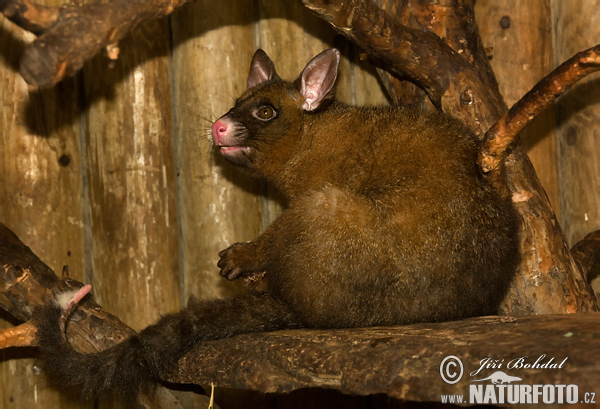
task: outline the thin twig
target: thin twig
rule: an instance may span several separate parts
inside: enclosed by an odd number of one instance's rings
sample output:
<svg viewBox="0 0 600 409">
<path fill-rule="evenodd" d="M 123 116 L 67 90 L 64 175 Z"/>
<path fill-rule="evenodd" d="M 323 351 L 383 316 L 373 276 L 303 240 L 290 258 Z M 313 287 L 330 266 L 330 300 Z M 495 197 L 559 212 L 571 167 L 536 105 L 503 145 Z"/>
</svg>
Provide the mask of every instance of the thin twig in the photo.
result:
<svg viewBox="0 0 600 409">
<path fill-rule="evenodd" d="M 0 349 L 3 349 L 11 347 L 15 347 L 32 346 L 36 345 L 36 337 L 35 337 L 37 330 L 35 326 L 29 321 L 25 323 L 11 328 L 4 329 L 0 331 Z"/>
<path fill-rule="evenodd" d="M 484 173 L 488 173 L 500 169 L 509 149 L 515 142 L 518 135 L 534 118 L 583 77 L 600 70 L 600 44 L 577 54 L 562 64 L 539 82 L 487 131 L 478 159 L 479 165 Z"/>
</svg>

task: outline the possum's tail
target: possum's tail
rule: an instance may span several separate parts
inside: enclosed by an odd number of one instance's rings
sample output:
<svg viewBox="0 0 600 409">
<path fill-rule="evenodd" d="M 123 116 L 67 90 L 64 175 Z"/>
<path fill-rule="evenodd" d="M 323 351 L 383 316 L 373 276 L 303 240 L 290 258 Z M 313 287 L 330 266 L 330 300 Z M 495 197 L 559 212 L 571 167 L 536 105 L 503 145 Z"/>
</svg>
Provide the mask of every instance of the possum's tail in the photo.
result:
<svg viewBox="0 0 600 409">
<path fill-rule="evenodd" d="M 110 395 L 119 395 L 132 398 L 142 389 L 149 388 L 157 382 L 162 371 L 171 367 L 198 341 L 226 338 L 238 334 L 301 327 L 300 323 L 285 304 L 267 294 L 241 296 L 233 299 L 198 302 L 177 313 L 163 317 L 155 324 L 146 328 L 136 335 L 102 352 L 86 354 L 74 350 L 67 340 L 64 331 L 64 323 L 72 307 L 88 292 L 89 288 L 57 297 L 57 303 L 37 308 L 34 315 L 42 364 L 51 379 L 59 388 L 87 399 Z"/>
</svg>

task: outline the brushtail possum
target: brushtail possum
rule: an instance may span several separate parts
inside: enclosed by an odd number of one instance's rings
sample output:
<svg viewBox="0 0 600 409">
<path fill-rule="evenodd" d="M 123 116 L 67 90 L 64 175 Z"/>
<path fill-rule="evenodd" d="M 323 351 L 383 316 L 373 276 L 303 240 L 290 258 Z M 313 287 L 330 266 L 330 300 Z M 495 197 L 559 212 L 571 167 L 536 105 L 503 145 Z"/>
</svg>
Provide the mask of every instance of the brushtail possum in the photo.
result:
<svg viewBox="0 0 600 409">
<path fill-rule="evenodd" d="M 509 199 L 498 194 L 481 175 L 476 164 L 478 140 L 462 123 L 442 114 L 421 113 L 398 107 L 366 107 L 345 105 L 335 100 L 334 91 L 340 54 L 331 48 L 312 59 L 295 82 L 281 80 L 268 56 L 261 49 L 253 56 L 246 89 L 229 111 L 212 125 L 212 138 L 221 155 L 234 164 L 280 189 L 287 201 L 286 211 L 261 235 L 251 242 L 235 244 L 220 253 L 220 274 L 230 280 L 264 273 L 268 290 L 231 299 L 199 302 L 158 322 L 122 343 L 97 354 L 82 354 L 71 349 L 60 326 L 69 307 L 59 303 L 40 308 L 35 312 L 42 362 L 58 385 L 90 397 L 116 392 L 130 394 L 157 381 L 160 370 L 172 366 L 196 342 L 233 336 L 242 333 L 297 328 L 341 328 L 449 320 L 471 316 L 496 313 L 518 262 L 515 215 Z M 80 299 L 82 291 L 72 296 Z"/>
</svg>

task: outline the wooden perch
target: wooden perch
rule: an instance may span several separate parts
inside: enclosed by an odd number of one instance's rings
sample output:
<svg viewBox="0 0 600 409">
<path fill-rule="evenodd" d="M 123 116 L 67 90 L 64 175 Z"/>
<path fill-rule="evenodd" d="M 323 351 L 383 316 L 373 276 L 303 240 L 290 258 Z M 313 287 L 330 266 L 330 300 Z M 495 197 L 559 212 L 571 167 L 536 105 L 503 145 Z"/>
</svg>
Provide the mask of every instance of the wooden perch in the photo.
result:
<svg viewBox="0 0 600 409">
<path fill-rule="evenodd" d="M 57 8 L 39 6 L 27 1 L 7 0 L 0 0 L 0 9 L 7 18 L 23 28 L 41 36 L 26 47 L 20 65 L 20 73 L 28 84 L 41 87 L 52 86 L 64 78 L 76 74 L 87 60 L 93 57 L 105 48 L 109 57 L 115 59 L 118 55 L 117 42 L 143 22 L 168 15 L 176 8 L 192 0 L 122 0 L 98 1 L 82 4 L 71 3 Z"/>
<path fill-rule="evenodd" d="M 163 374 L 163 378 L 171 382 L 198 384 L 212 382 L 221 387 L 254 389 L 264 392 L 289 392 L 298 388 L 315 387 L 337 389 L 344 393 L 356 395 L 384 394 L 401 400 L 439 402 L 441 394 L 468 394 L 470 380 L 487 377 L 495 371 L 491 369 L 482 370 L 476 377 L 468 375 L 479 367 L 483 358 L 504 359 L 504 364 L 524 356 L 531 365 L 538 358 L 545 355 L 544 363 L 552 357 L 557 364 L 568 358 L 561 369 L 501 369 L 511 375 L 521 377 L 525 384 L 577 384 L 582 391 L 597 391 L 600 372 L 599 313 L 588 314 L 506 317 L 483 317 L 454 322 L 342 330 L 295 330 L 256 334 L 245 334 L 231 338 L 197 344 L 170 372 Z M 448 355 L 454 355 L 461 359 L 465 369 L 462 380 L 454 385 L 447 384 L 440 378 L 440 363 Z"/>
<path fill-rule="evenodd" d="M 514 145 L 518 135 L 524 128 L 528 124 L 561 95 L 569 89 L 578 81 L 584 77 L 600 69 L 600 44 L 594 47 L 579 53 L 562 64 L 551 73 L 540 81 L 486 132 L 479 155 L 479 165 L 485 174 L 498 168 L 504 163 L 510 147 Z"/>
</svg>

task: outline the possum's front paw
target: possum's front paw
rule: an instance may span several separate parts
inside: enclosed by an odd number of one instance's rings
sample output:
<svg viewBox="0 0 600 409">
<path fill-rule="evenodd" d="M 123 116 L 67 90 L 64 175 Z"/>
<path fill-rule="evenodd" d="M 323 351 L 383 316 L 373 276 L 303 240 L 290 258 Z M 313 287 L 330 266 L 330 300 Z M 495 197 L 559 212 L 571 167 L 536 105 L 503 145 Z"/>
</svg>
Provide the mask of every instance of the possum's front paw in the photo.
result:
<svg viewBox="0 0 600 409">
<path fill-rule="evenodd" d="M 216 265 L 221 268 L 220 275 L 230 280 L 234 280 L 241 276 L 245 276 L 260 273 L 264 270 L 264 258 L 253 241 L 246 243 L 236 243 L 219 253 L 220 260 Z"/>
</svg>

